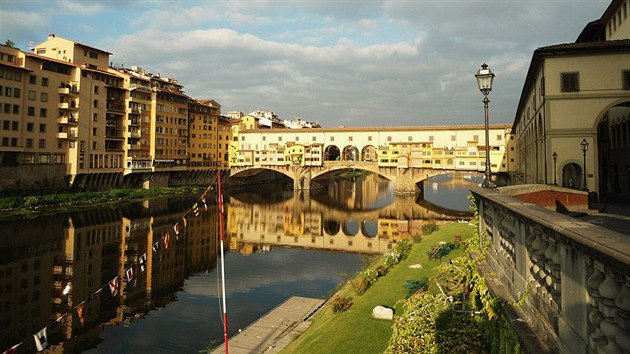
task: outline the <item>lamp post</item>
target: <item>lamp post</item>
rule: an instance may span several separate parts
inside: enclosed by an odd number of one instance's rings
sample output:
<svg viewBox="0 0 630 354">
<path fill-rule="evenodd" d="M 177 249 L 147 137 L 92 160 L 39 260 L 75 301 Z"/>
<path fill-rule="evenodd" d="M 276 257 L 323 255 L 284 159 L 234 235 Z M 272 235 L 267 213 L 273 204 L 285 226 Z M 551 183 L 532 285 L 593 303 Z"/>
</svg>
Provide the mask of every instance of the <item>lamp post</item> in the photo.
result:
<svg viewBox="0 0 630 354">
<path fill-rule="evenodd" d="M 558 154 L 554 151 L 552 155 L 553 162 L 554 180 L 554 185 L 558 186 L 557 185 L 557 172 L 556 168 L 557 164 L 557 160 Z"/>
<path fill-rule="evenodd" d="M 583 168 L 584 182 L 583 189 L 584 191 L 588 191 L 587 182 L 586 161 L 586 153 L 588 149 L 589 145 L 585 138 L 581 143 L 580 142 L 582 153 L 583 151 Z"/>
<path fill-rule="evenodd" d="M 485 161 L 485 175 L 482 187 L 487 188 L 492 188 L 493 184 L 491 180 L 490 157 L 489 134 L 489 129 L 488 106 L 489 101 L 488 96 L 492 89 L 492 85 L 495 74 L 491 72 L 486 63 L 484 63 L 475 75 L 479 89 L 484 96 L 483 102 L 484 106 L 485 139 L 485 148 L 486 152 Z"/>
</svg>

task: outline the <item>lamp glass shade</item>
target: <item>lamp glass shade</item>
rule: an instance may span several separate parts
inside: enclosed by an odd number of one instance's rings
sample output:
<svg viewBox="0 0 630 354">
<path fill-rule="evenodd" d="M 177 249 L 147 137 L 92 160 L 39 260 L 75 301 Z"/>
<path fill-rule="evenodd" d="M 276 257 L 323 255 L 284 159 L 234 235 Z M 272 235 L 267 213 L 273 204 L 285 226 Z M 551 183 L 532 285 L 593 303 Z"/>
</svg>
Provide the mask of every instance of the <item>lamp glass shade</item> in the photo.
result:
<svg viewBox="0 0 630 354">
<path fill-rule="evenodd" d="M 585 152 L 587 151 L 589 146 L 588 142 L 584 139 L 582 139 L 584 140 L 580 143 L 582 151 Z"/>
<path fill-rule="evenodd" d="M 478 85 L 480 91 L 486 96 L 492 89 L 493 80 L 495 76 L 488 67 L 487 64 L 484 63 L 475 75 Z"/>
</svg>

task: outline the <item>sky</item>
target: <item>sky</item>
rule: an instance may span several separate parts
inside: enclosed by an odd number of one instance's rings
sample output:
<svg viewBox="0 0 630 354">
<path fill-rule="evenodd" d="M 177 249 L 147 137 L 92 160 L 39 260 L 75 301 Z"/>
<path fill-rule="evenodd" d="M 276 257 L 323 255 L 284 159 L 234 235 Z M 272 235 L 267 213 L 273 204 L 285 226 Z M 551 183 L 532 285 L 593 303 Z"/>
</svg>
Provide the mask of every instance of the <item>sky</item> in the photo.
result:
<svg viewBox="0 0 630 354">
<path fill-rule="evenodd" d="M 109 60 L 116 66 L 139 66 L 155 74 L 177 79 L 189 96 L 198 99 L 213 99 L 222 105 L 222 114 L 235 109 L 246 113 L 260 109 L 275 111 L 281 119 L 301 118 L 328 127 L 443 125 L 483 124 L 483 102 L 474 75 L 484 61 L 496 75 L 490 98 L 490 123 L 512 123 L 533 50 L 540 47 L 574 41 L 587 23 L 600 17 L 611 1 L 601 0 L 427 0 L 337 1 L 333 0 L 289 1 L 257 0 L 243 1 L 119 0 L 3 0 L 0 4 L 0 40 L 11 39 L 21 50 L 29 50 L 29 42 L 42 43 L 50 33 L 114 53 Z"/>
</svg>

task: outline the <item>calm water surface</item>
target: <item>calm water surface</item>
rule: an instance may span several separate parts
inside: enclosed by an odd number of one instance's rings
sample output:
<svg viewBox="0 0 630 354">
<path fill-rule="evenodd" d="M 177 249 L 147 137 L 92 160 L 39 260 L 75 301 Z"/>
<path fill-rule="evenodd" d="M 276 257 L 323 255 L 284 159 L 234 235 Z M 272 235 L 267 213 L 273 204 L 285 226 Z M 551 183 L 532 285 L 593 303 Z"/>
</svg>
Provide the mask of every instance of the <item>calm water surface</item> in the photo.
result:
<svg viewBox="0 0 630 354">
<path fill-rule="evenodd" d="M 34 334 L 46 327 L 48 344 L 44 352 L 153 353 L 194 352 L 221 344 L 223 335 L 218 295 L 218 214 L 213 195 L 208 195 L 208 211 L 204 210 L 197 196 L 150 200 L 126 205 L 0 223 L 0 352 L 22 341 L 17 352 L 34 352 Z M 442 223 L 463 218 L 468 208 L 467 189 L 478 182 L 459 176 L 441 176 L 425 183 L 424 196 L 394 196 L 392 184 L 374 175 L 351 180 L 330 180 L 326 188 L 313 192 L 295 192 L 285 187 L 256 187 L 233 190 L 227 199 L 225 227 L 227 296 L 230 337 L 293 295 L 326 298 L 340 284 L 360 270 L 367 255 L 386 252 L 396 241 L 421 233 L 421 226 L 428 221 Z M 191 212 L 184 227 L 182 217 L 195 203 L 200 207 L 198 217 Z M 113 296 L 108 283 L 115 277 L 124 279 Z M 133 268 L 133 277 L 128 282 L 124 271 Z M 77 308 L 83 301 L 84 315 L 79 317 Z M 179 236 L 172 228 L 179 224 Z"/>
</svg>

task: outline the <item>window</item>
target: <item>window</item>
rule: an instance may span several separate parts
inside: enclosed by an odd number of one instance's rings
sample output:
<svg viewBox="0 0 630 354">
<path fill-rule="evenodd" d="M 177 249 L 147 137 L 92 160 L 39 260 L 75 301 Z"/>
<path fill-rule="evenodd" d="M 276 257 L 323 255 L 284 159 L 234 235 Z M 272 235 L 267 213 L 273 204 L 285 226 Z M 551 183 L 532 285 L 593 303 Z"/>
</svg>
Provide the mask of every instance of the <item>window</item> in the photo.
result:
<svg viewBox="0 0 630 354">
<path fill-rule="evenodd" d="M 32 123 L 27 123 L 27 130 L 28 132 L 32 132 L 34 128 L 34 124 Z"/>
<path fill-rule="evenodd" d="M 21 94 L 21 90 L 19 88 L 15 88 L 14 91 L 14 97 L 19 98 Z"/>
<path fill-rule="evenodd" d="M 99 92 L 99 88 L 98 86 L 94 86 L 94 94 L 98 94 Z"/>
<path fill-rule="evenodd" d="M 12 121 L 12 129 L 13 131 L 17 131 L 19 128 L 19 122 L 17 121 Z"/>
<path fill-rule="evenodd" d="M 36 84 L 36 76 L 32 74 L 30 74 L 29 77 L 29 83 L 32 84 Z"/>
<path fill-rule="evenodd" d="M 95 127 L 93 128 L 92 129 L 92 135 L 95 136 L 97 135 L 97 128 Z"/>
<path fill-rule="evenodd" d="M 368 141 L 372 141 L 372 136 L 368 136 Z"/>
<path fill-rule="evenodd" d="M 40 117 L 45 118 L 47 117 L 47 109 L 45 108 L 40 108 Z"/>
<path fill-rule="evenodd" d="M 13 113 L 15 114 L 19 114 L 19 107 L 21 106 L 17 105 L 13 105 Z"/>
<path fill-rule="evenodd" d="M 408 141 L 411 142 L 412 140 L 412 136 L 408 136 Z"/>
<path fill-rule="evenodd" d="M 353 141 L 353 137 L 351 135 L 349 138 L 349 141 Z"/>
<path fill-rule="evenodd" d="M 478 141 L 479 140 L 479 136 L 478 135 L 474 135 L 473 137 L 473 141 Z"/>
<path fill-rule="evenodd" d="M 33 139 L 27 138 L 26 141 L 26 147 L 28 148 L 32 148 L 33 146 Z"/>
<path fill-rule="evenodd" d="M 6 87 L 5 90 L 5 96 L 9 97 L 12 96 L 12 88 L 10 87 Z"/>
<path fill-rule="evenodd" d="M 48 100 L 48 94 L 44 92 L 41 93 L 40 101 L 43 102 L 47 102 Z"/>
<path fill-rule="evenodd" d="M 94 108 L 98 108 L 98 100 L 94 100 L 93 102 L 93 106 Z"/>
<path fill-rule="evenodd" d="M 392 137 L 390 136 L 388 136 L 387 139 L 388 142 L 391 142 L 392 141 Z"/>
<path fill-rule="evenodd" d="M 501 141 L 502 139 L 502 135 L 498 134 L 497 137 L 497 141 Z"/>
<path fill-rule="evenodd" d="M 429 136 L 429 141 L 433 142 L 434 140 L 434 136 Z"/>
<path fill-rule="evenodd" d="M 45 133 L 46 131 L 46 124 L 40 124 L 39 127 L 39 132 L 41 133 Z"/>
<path fill-rule="evenodd" d="M 44 148 L 46 147 L 46 143 L 45 139 L 39 139 L 39 145 L 38 143 L 39 148 Z"/>
<path fill-rule="evenodd" d="M 97 142 L 92 142 L 92 149 L 95 150 L 97 149 Z"/>
<path fill-rule="evenodd" d="M 94 122 L 98 121 L 98 115 L 97 113 L 93 113 L 93 120 Z"/>
<path fill-rule="evenodd" d="M 622 84 L 623 90 L 630 90 L 630 70 L 624 70 L 622 74 Z"/>
<path fill-rule="evenodd" d="M 48 86 L 48 82 L 49 82 L 48 78 L 44 77 L 42 77 L 41 81 L 41 85 L 44 86 Z"/>
<path fill-rule="evenodd" d="M 29 90 L 28 93 L 28 99 L 31 100 L 35 100 L 36 98 L 36 92 L 33 90 Z"/>
<path fill-rule="evenodd" d="M 314 135 L 312 138 L 313 143 L 314 142 L 316 141 L 316 137 Z"/>
<path fill-rule="evenodd" d="M 579 91 L 579 77 L 577 72 L 573 72 L 575 73 L 561 73 L 561 91 L 564 92 L 575 92 Z"/>
<path fill-rule="evenodd" d="M 29 116 L 33 116 L 35 115 L 34 111 L 35 113 L 35 107 L 33 107 L 29 106 L 27 109 L 27 115 Z"/>
</svg>

